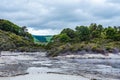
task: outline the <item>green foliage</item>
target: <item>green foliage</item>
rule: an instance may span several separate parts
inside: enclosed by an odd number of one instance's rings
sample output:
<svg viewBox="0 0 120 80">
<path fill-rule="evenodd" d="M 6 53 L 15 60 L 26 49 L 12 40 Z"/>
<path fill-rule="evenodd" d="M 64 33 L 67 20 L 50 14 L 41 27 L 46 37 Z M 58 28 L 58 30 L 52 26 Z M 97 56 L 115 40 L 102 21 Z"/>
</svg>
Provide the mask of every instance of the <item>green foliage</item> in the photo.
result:
<svg viewBox="0 0 120 80">
<path fill-rule="evenodd" d="M 9 21 L 8 20 L 0 19 L 0 52 L 2 49 L 2 51 L 6 50 L 4 51 L 8 50 L 13 51 L 39 51 L 41 50 L 46 46 L 42 45 L 38 45 L 34 43 L 34 40 L 31 34 L 27 32 L 27 28 L 26 26 L 20 27 Z"/>
<path fill-rule="evenodd" d="M 86 41 L 90 39 L 90 32 L 88 28 L 89 27 L 83 26 L 77 26 L 76 29 L 76 33 L 78 38 L 79 36 L 80 41 Z"/>
<path fill-rule="evenodd" d="M 21 27 L 17 26 L 17 25 L 7 20 L 1 19 L 0 20 L 0 30 L 7 31 L 14 33 L 17 35 L 22 36 L 31 41 L 33 41 L 33 38 L 31 34 L 27 32 L 27 28 L 25 26 Z"/>
<path fill-rule="evenodd" d="M 39 45 L 35 44 L 29 40 L 24 37 L 17 35 L 13 33 L 0 30 L 0 50 L 5 51 L 3 50 L 7 51 L 5 50 L 16 51 L 29 51 L 27 52 L 35 51 L 33 52 L 38 51 L 44 50 L 42 49 L 46 46 L 42 45 Z"/>
<path fill-rule="evenodd" d="M 59 37 L 59 41 L 62 42 L 69 42 L 70 41 L 70 37 L 66 34 L 60 34 Z"/>
<path fill-rule="evenodd" d="M 100 24 L 98 25 L 94 23 L 93 23 L 89 26 L 78 26 L 73 30 L 69 28 L 63 29 L 60 34 L 56 35 L 53 36 L 52 41 L 52 42 L 47 45 L 46 48 L 48 51 L 48 55 L 51 56 L 56 56 L 60 54 L 66 54 L 68 52 L 74 53 L 77 52 L 84 50 L 89 52 L 90 51 L 94 52 L 95 53 L 100 53 L 105 54 L 107 52 L 114 52 L 114 48 L 120 50 L 120 27 L 115 27 L 117 26 L 111 27 L 107 27 L 105 28 L 101 25 Z"/>
<path fill-rule="evenodd" d="M 106 38 L 109 39 L 114 39 L 114 37 L 116 33 L 114 28 L 110 27 L 109 27 L 105 30 L 106 36 Z"/>
<path fill-rule="evenodd" d="M 99 24 L 98 26 L 96 23 L 92 23 L 89 27 L 90 33 L 90 37 L 91 39 L 98 38 L 102 37 L 101 34 L 103 30 L 103 26 Z"/>
<path fill-rule="evenodd" d="M 69 37 L 71 38 L 71 39 L 76 37 L 75 31 L 69 28 L 65 28 L 67 29 L 63 29 L 63 31 L 61 31 L 61 34 L 65 34 Z"/>
<path fill-rule="evenodd" d="M 6 50 L 13 49 L 24 46 L 31 46 L 34 44 L 32 42 L 21 36 L 19 36 L 13 33 L 9 32 L 7 32 L 0 30 L 0 50 Z"/>
</svg>

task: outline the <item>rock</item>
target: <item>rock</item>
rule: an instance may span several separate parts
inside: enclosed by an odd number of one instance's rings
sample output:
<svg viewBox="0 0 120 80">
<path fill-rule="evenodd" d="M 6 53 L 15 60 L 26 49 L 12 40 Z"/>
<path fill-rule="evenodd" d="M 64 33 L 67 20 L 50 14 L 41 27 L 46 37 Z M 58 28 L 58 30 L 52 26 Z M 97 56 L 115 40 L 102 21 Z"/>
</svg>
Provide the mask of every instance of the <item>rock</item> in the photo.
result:
<svg viewBox="0 0 120 80">
<path fill-rule="evenodd" d="M 20 75 L 28 74 L 26 71 L 28 67 L 26 67 L 28 66 L 22 63 L 17 63 L 19 64 L 13 63 L 15 64 L 11 63 L 13 64 L 5 64 L 5 65 L 0 67 L 0 76 L 3 77 L 15 76 Z"/>
</svg>

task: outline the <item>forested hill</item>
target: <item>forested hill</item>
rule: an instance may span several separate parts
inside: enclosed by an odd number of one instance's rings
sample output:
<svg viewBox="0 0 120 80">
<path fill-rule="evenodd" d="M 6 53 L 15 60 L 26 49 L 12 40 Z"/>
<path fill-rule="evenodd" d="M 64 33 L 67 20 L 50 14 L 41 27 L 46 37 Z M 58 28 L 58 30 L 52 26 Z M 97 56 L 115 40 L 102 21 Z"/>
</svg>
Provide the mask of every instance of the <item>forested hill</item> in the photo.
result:
<svg viewBox="0 0 120 80">
<path fill-rule="evenodd" d="M 51 41 L 52 35 L 33 35 L 34 39 L 34 41 L 40 43 L 38 42 L 43 43 L 49 43 Z"/>
<path fill-rule="evenodd" d="M 53 36 L 52 41 L 52 42 L 47 45 L 48 53 L 49 53 L 48 55 L 52 56 L 56 56 L 60 54 L 74 53 L 78 53 L 83 50 L 87 52 L 100 53 L 104 54 L 109 53 L 113 53 L 117 52 L 116 53 L 120 51 L 120 26 L 112 26 L 104 27 L 101 25 L 100 24 L 98 25 L 94 23 L 90 24 L 92 25 L 86 26 L 76 26 L 75 30 L 68 28 L 62 30 L 60 34 Z"/>
<path fill-rule="evenodd" d="M 7 20 L 1 19 L 0 20 L 0 30 L 7 31 L 5 32 L 10 32 L 23 37 L 26 37 L 28 40 L 33 41 L 33 38 L 31 34 L 27 32 L 27 27 L 26 26 L 20 27 L 17 25 Z"/>
<path fill-rule="evenodd" d="M 0 50 L 17 50 L 30 51 L 30 48 L 33 48 L 35 46 L 32 35 L 31 34 L 27 32 L 27 27 L 26 26 L 20 27 L 17 25 L 7 20 L 1 19 L 0 20 Z"/>
</svg>

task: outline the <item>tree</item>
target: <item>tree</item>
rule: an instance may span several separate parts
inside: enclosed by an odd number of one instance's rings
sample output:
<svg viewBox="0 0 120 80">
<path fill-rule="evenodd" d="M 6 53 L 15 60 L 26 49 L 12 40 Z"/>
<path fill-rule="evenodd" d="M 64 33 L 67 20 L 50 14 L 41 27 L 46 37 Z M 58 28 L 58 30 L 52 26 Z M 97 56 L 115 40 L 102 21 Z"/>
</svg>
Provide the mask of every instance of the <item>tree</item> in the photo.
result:
<svg viewBox="0 0 120 80">
<path fill-rule="evenodd" d="M 91 40 L 92 39 L 98 36 L 96 35 L 98 34 L 95 34 L 99 32 L 96 32 L 97 28 L 97 27 L 96 23 L 91 23 L 89 27 L 90 33 L 91 33 L 90 36 Z"/>
<path fill-rule="evenodd" d="M 71 38 L 72 39 L 76 37 L 75 31 L 69 28 L 65 28 L 67 29 L 63 29 L 61 32 L 61 34 L 65 34 Z"/>
<path fill-rule="evenodd" d="M 60 34 L 59 37 L 59 41 L 62 42 L 69 42 L 70 41 L 70 37 L 66 34 Z"/>
<path fill-rule="evenodd" d="M 76 33 L 80 40 L 81 41 L 86 41 L 90 39 L 90 32 L 88 28 L 89 27 L 83 26 L 78 26 L 74 29 L 76 29 Z"/>
<path fill-rule="evenodd" d="M 114 39 L 114 37 L 116 33 L 115 29 L 109 26 L 105 31 L 106 37 L 108 39 Z"/>
<path fill-rule="evenodd" d="M 120 34 L 120 26 L 118 26 L 118 31 Z"/>
<path fill-rule="evenodd" d="M 26 26 L 23 26 L 22 28 L 23 32 L 27 32 L 28 30 Z"/>
<path fill-rule="evenodd" d="M 104 28 L 103 27 L 100 23 L 97 28 L 98 31 L 101 32 L 102 32 Z"/>
<path fill-rule="evenodd" d="M 52 41 L 55 42 L 69 42 L 71 40 L 69 36 L 67 34 L 63 33 L 62 34 L 56 35 L 53 36 Z"/>
<path fill-rule="evenodd" d="M 95 23 L 91 23 L 89 27 L 89 28 L 91 32 L 97 29 L 97 24 Z"/>
<path fill-rule="evenodd" d="M 91 39 L 98 38 L 102 37 L 101 36 L 101 34 L 104 28 L 103 27 L 101 24 L 97 25 L 96 23 L 93 23 L 89 26 L 90 34 L 91 32 L 90 37 Z"/>
<path fill-rule="evenodd" d="M 116 34 L 113 36 L 113 40 L 116 41 L 120 41 L 120 34 Z"/>
</svg>

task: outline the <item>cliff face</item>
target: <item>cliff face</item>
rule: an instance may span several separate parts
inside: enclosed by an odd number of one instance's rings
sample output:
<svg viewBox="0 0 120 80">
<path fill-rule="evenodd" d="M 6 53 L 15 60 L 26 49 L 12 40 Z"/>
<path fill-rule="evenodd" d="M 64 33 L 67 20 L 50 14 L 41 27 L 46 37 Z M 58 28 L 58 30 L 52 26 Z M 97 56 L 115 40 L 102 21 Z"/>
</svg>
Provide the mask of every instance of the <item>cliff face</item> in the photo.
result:
<svg viewBox="0 0 120 80">
<path fill-rule="evenodd" d="M 11 22 L 7 20 L 0 19 L 0 50 L 9 50 L 16 49 L 22 47 L 28 47 L 34 45 L 33 40 L 32 42 L 33 39 L 30 33 L 26 32 L 24 32 L 23 28 L 18 26 Z"/>
</svg>

